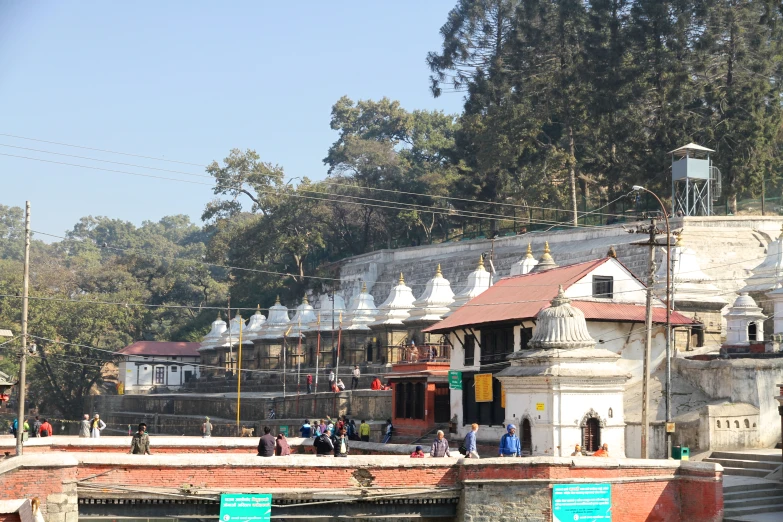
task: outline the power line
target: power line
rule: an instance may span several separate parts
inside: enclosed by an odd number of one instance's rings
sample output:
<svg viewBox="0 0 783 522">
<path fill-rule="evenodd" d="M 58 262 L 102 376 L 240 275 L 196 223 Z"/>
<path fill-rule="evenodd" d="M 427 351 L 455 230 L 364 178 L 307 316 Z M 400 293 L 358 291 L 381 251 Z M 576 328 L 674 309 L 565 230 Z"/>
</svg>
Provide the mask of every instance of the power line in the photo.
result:
<svg viewBox="0 0 783 522">
<path fill-rule="evenodd" d="M 348 184 L 330 182 L 323 180 L 318 182 L 323 185 L 383 192 L 401 195 L 411 195 L 445 200 L 456 201 L 485 205 L 495 205 L 507 207 L 512 207 L 524 210 L 528 209 L 571 212 L 570 210 L 552 207 L 544 207 L 511 203 L 487 201 L 480 201 L 472 199 L 420 193 L 416 192 Z M 5 144 L 0 144 L 2 146 L 50 154 L 135 167 L 191 176 L 227 180 L 220 177 L 159 168 L 88 157 Z M 111 151 L 75 145 L 71 145 L 55 142 L 0 133 L 0 136 L 5 136 L 66 146 L 143 158 L 204 167 L 204 165 L 194 163 L 170 160 L 135 154 Z M 627 217 L 623 214 L 616 214 L 604 213 L 604 216 Z M 32 160 L 36 158 L 23 158 Z M 503 218 L 508 219 L 508 215 Z"/>
<path fill-rule="evenodd" d="M 115 151 L 84 146 L 69 144 L 58 142 L 26 137 L 10 134 L 0 133 L 0 136 L 3 136 L 32 141 L 82 149 L 127 156 L 166 162 L 182 164 L 203 167 L 201 164 L 167 159 L 147 156 L 136 154 Z"/>
</svg>

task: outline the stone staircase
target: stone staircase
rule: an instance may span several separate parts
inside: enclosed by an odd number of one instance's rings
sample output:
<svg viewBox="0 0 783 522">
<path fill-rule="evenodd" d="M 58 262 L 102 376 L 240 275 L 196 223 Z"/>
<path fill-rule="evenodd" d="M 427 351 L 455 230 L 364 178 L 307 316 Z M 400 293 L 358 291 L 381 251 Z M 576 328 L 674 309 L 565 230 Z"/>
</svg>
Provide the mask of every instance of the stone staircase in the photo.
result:
<svg viewBox="0 0 783 522">
<path fill-rule="evenodd" d="M 708 462 L 721 464 L 724 469 L 724 475 L 742 476 L 760 478 L 764 478 L 775 471 L 781 464 L 781 455 L 768 455 L 743 452 L 716 451 L 711 453 L 710 457 L 704 459 L 704 462 Z"/>
<path fill-rule="evenodd" d="M 780 519 L 783 519 L 783 483 L 770 482 L 764 483 L 754 483 L 728 486 L 724 486 L 724 522 L 745 522 L 753 519 L 746 516 L 769 513 L 781 513 Z"/>
</svg>

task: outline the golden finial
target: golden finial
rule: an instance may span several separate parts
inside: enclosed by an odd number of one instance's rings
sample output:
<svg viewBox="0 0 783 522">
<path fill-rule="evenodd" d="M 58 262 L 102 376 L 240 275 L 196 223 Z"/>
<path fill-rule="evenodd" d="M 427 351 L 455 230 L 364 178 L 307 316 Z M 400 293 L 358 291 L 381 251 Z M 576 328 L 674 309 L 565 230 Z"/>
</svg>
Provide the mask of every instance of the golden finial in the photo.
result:
<svg viewBox="0 0 783 522">
<path fill-rule="evenodd" d="M 544 254 L 551 254 L 550 248 L 547 240 L 545 243 L 544 252 Z"/>
<path fill-rule="evenodd" d="M 435 276 L 437 277 L 442 276 L 441 267 L 441 266 L 442 265 L 438 264 L 436 269 L 436 273 Z"/>
<path fill-rule="evenodd" d="M 309 303 L 306 293 L 303 297 L 303 304 L 308 305 L 306 304 L 310 304 Z"/>
<path fill-rule="evenodd" d="M 219 311 L 217 315 L 217 321 L 223 320 L 222 319 L 222 317 L 220 311 Z"/>
<path fill-rule="evenodd" d="M 480 255 L 478 266 L 477 268 L 479 269 L 483 269 L 484 268 L 483 255 Z"/>
<path fill-rule="evenodd" d="M 321 323 L 321 315 L 320 310 L 318 314 L 317 324 L 320 325 Z"/>
<path fill-rule="evenodd" d="M 400 276 L 398 282 L 399 285 L 404 285 L 405 283 L 404 279 L 403 274 L 404 273 L 400 272 Z"/>
<path fill-rule="evenodd" d="M 275 304 L 278 305 L 282 304 L 281 303 L 280 300 L 280 296 L 278 295 L 277 294 Z"/>
<path fill-rule="evenodd" d="M 342 324 L 342 319 L 343 315 L 341 311 L 339 314 L 339 324 Z"/>
<path fill-rule="evenodd" d="M 367 289 L 366 282 L 363 282 L 362 289 L 361 288 L 361 293 L 367 293 Z"/>
<path fill-rule="evenodd" d="M 682 247 L 683 245 L 682 231 L 676 236 L 677 238 L 675 244 L 676 247 Z"/>
<path fill-rule="evenodd" d="M 529 241 L 527 248 L 526 257 L 529 258 L 533 258 L 532 250 L 532 246 L 530 242 Z"/>
<path fill-rule="evenodd" d="M 607 253 L 607 257 L 613 258 L 615 259 L 617 258 L 617 254 L 614 246 L 612 244 L 609 249 Z"/>
<path fill-rule="evenodd" d="M 261 312 L 260 308 L 260 304 L 257 304 L 257 311 L 255 312 L 259 313 Z"/>
</svg>

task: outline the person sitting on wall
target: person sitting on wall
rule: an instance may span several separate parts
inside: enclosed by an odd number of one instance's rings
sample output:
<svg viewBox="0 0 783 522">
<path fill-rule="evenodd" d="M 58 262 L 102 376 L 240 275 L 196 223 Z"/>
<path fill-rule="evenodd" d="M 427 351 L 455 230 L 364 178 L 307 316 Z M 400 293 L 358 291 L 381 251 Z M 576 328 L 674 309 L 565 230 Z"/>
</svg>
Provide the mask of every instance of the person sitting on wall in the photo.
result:
<svg viewBox="0 0 783 522">
<path fill-rule="evenodd" d="M 342 380 L 338 378 L 336 383 L 336 387 L 338 391 L 344 391 L 345 389 L 345 385 Z"/>
<path fill-rule="evenodd" d="M 377 391 L 382 389 L 382 385 L 381 380 L 377 377 L 375 377 L 371 384 L 371 389 Z"/>
<path fill-rule="evenodd" d="M 570 455 L 573 456 L 586 456 L 586 452 L 583 450 L 579 444 L 575 444 L 574 452 Z"/>
<path fill-rule="evenodd" d="M 597 457 L 609 457 L 608 447 L 608 443 L 604 443 L 601 448 L 600 448 L 595 452 L 594 452 L 592 456 Z"/>
</svg>

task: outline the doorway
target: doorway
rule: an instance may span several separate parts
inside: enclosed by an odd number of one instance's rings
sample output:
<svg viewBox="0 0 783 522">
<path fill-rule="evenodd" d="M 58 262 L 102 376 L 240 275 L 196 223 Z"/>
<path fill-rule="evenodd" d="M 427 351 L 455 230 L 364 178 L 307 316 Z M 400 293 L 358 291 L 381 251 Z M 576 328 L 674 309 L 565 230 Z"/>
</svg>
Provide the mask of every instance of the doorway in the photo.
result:
<svg viewBox="0 0 783 522">
<path fill-rule="evenodd" d="M 592 452 L 596 451 L 601 447 L 600 424 L 598 418 L 588 418 L 583 427 L 583 436 L 582 447 L 585 451 Z"/>
<path fill-rule="evenodd" d="M 443 383 L 437 383 L 435 387 L 434 410 L 434 419 L 435 423 L 444 423 L 449 422 L 451 416 L 450 403 L 450 392 L 447 384 Z"/>
<path fill-rule="evenodd" d="M 531 425 L 529 419 L 525 418 L 522 422 L 521 427 L 521 448 L 523 456 L 527 456 L 532 455 L 532 440 Z"/>
</svg>

